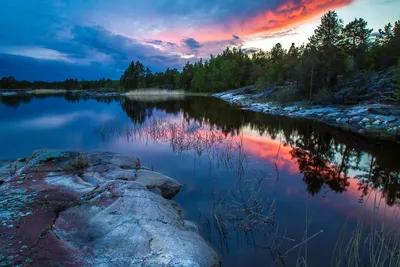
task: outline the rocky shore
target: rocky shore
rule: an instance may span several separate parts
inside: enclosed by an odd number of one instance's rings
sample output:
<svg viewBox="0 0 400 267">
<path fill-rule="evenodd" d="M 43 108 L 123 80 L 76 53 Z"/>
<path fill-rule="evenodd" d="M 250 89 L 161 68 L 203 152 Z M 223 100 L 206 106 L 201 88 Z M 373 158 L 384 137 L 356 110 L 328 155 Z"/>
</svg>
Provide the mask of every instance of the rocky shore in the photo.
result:
<svg viewBox="0 0 400 267">
<path fill-rule="evenodd" d="M 395 140 L 398 141 L 400 136 L 400 107 L 395 105 L 376 103 L 378 104 L 368 103 L 349 105 L 306 105 L 302 103 L 298 103 L 287 105 L 282 105 L 266 100 L 265 92 L 258 93 L 254 87 L 248 87 L 212 95 L 228 103 L 246 109 L 273 115 L 284 116 L 295 118 L 303 118 L 310 119 L 325 123 L 361 134 L 379 138 Z"/>
<path fill-rule="evenodd" d="M 171 178 L 147 169 L 141 165 L 139 159 L 111 153 L 85 153 L 50 151 L 36 151 L 31 156 L 13 161 L 0 161 L 0 266 L 220 266 L 220 260 L 217 254 L 200 235 L 197 225 L 183 219 L 178 204 L 170 200 L 181 190 L 181 184 Z"/>
</svg>

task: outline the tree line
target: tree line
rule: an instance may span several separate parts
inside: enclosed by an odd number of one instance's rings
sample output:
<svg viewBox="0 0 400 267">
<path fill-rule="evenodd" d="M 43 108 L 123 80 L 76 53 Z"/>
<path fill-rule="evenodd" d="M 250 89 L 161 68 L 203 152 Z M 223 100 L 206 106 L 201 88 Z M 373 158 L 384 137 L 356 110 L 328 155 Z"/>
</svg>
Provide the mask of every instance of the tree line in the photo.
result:
<svg viewBox="0 0 400 267">
<path fill-rule="evenodd" d="M 207 60 L 200 60 L 193 63 L 187 62 L 181 71 L 169 68 L 164 72 L 153 72 L 138 61 L 132 61 L 119 80 L 79 81 L 71 79 L 60 82 L 47 83 L 43 82 L 16 81 L 12 77 L 4 78 L 0 81 L 0 88 L 10 89 L 15 88 L 39 88 L 91 89 L 103 87 L 119 89 L 127 91 L 142 88 L 184 89 L 188 91 L 203 92 L 219 92 L 256 84 L 257 88 L 261 89 L 272 83 L 290 84 L 287 94 L 296 94 L 304 98 L 311 98 L 321 92 L 325 94 L 329 93 L 329 88 L 337 83 L 338 77 L 362 71 L 375 70 L 383 70 L 396 65 L 400 56 L 400 20 L 386 25 L 381 29 L 375 32 L 368 27 L 368 23 L 362 18 L 357 18 L 345 25 L 335 11 L 329 11 L 321 17 L 321 22 L 307 42 L 297 47 L 293 42 L 289 49 L 284 49 L 280 43 L 276 44 L 270 51 L 259 50 L 251 53 L 238 48 L 226 48 L 221 54 L 213 55 Z"/>
<path fill-rule="evenodd" d="M 8 77 L 3 77 L 0 81 L 0 89 L 62 89 L 71 90 L 88 89 L 111 88 L 118 89 L 120 86 L 120 82 L 116 80 L 113 80 L 102 78 L 98 80 L 82 80 L 78 81 L 77 79 L 67 79 L 63 81 L 48 82 L 40 81 L 33 81 L 33 82 L 25 80 L 18 81 L 14 77 L 10 76 Z"/>
<path fill-rule="evenodd" d="M 314 30 L 314 34 L 309 38 L 308 43 L 297 46 L 293 42 L 289 49 L 285 49 L 279 42 L 269 51 L 260 50 L 250 53 L 238 48 L 228 48 L 216 56 L 210 54 L 210 59 L 203 61 L 202 59 L 193 63 L 187 62 L 181 71 L 168 68 L 166 72 L 153 74 L 139 62 L 132 62 L 121 78 L 122 87 L 127 90 L 136 88 L 155 87 L 178 88 L 198 92 L 219 92 L 256 84 L 259 89 L 265 88 L 269 84 L 289 84 L 289 94 L 296 94 L 301 97 L 312 99 L 316 93 L 329 94 L 329 88 L 337 84 L 339 77 L 365 71 L 373 70 L 378 71 L 394 66 L 398 63 L 396 78 L 400 85 L 400 61 L 398 62 L 400 55 L 400 20 L 386 25 L 374 33 L 363 18 L 357 18 L 345 25 L 335 11 L 328 11 L 321 19 L 320 25 Z"/>
</svg>

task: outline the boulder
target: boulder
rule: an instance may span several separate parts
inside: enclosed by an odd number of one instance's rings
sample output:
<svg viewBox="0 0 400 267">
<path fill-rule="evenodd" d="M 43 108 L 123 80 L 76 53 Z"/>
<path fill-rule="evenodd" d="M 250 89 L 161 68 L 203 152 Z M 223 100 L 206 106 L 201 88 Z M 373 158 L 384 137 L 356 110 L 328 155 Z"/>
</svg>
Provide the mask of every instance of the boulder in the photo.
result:
<svg viewBox="0 0 400 267">
<path fill-rule="evenodd" d="M 180 184 L 175 180 L 169 177 L 164 175 L 157 172 L 146 170 L 138 170 L 136 173 L 136 181 L 148 187 L 146 188 L 158 188 L 161 190 L 162 196 L 169 199 L 176 195 L 180 190 L 182 186 L 181 184 Z"/>
<path fill-rule="evenodd" d="M 111 158 L 110 163 L 119 167 L 123 169 L 136 169 L 140 167 L 140 162 L 138 158 L 131 157 L 119 155 L 117 155 Z"/>
<path fill-rule="evenodd" d="M 299 110 L 299 107 L 297 106 L 287 106 L 289 107 L 285 107 L 283 110 L 286 112 L 295 112 Z"/>
<path fill-rule="evenodd" d="M 140 163 L 137 158 L 108 153 L 83 153 L 48 151 L 36 151 L 31 157 L 13 164 L 9 162 L 0 162 L 0 176 L 7 176 L 7 182 L 0 184 L 0 246 L 1 256 L 7 259 L 7 265 L 15 266 L 25 263 L 30 266 L 220 266 L 220 260 L 217 254 L 200 235 L 196 225 L 183 219 L 181 210 L 176 203 L 167 199 L 178 193 L 181 185 L 173 179 L 156 172 L 140 169 Z M 87 164 L 76 164 L 83 162 Z"/>
<path fill-rule="evenodd" d="M 379 120 L 375 120 L 372 124 L 372 125 L 377 126 L 381 124 L 382 122 Z"/>
<path fill-rule="evenodd" d="M 370 122 L 370 119 L 369 118 L 366 118 L 362 119 L 360 123 L 361 123 L 365 124 Z"/>
</svg>

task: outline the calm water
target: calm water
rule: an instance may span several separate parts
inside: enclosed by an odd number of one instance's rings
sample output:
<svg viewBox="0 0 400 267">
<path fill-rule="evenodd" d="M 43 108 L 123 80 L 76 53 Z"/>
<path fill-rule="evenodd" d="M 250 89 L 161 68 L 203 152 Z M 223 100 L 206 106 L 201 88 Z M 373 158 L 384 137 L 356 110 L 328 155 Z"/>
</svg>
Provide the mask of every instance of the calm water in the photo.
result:
<svg viewBox="0 0 400 267">
<path fill-rule="evenodd" d="M 396 144 L 366 140 L 350 133 L 342 132 L 333 128 L 307 121 L 279 118 L 237 109 L 213 98 L 192 98 L 156 101 L 142 101 L 123 99 L 82 99 L 67 95 L 36 98 L 28 97 L 2 97 L 0 105 L 0 159 L 12 159 L 29 155 L 33 150 L 42 148 L 87 151 L 109 151 L 138 156 L 143 164 L 176 179 L 184 185 L 181 192 L 175 199 L 182 207 L 185 219 L 196 221 L 200 226 L 203 235 L 221 255 L 224 266 L 307 266 L 301 263 L 306 261 L 308 266 L 327 266 L 345 256 L 345 249 L 349 240 L 354 240 L 355 233 L 362 233 L 361 237 L 371 239 L 371 229 L 380 228 L 384 223 L 384 232 L 391 230 L 390 237 L 394 237 L 400 230 L 398 219 L 400 191 L 399 171 L 400 167 L 399 155 L 400 147 Z M 366 260 L 368 249 L 358 256 Z"/>
</svg>

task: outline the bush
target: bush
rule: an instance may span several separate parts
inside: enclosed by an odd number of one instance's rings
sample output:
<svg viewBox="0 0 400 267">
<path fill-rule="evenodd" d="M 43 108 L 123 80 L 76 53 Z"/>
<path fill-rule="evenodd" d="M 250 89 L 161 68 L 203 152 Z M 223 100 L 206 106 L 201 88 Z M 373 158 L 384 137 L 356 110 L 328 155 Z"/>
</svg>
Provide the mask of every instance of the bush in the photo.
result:
<svg viewBox="0 0 400 267">
<path fill-rule="evenodd" d="M 394 80 L 397 87 L 396 91 L 395 91 L 393 96 L 394 100 L 400 100 L 400 57 L 398 60 L 398 63 L 394 73 Z"/>
<path fill-rule="evenodd" d="M 400 90 L 400 59 L 399 57 L 398 62 L 394 75 L 394 79 L 396 83 L 398 89 Z"/>
<path fill-rule="evenodd" d="M 332 98 L 333 98 L 332 92 L 329 88 L 325 87 L 321 89 L 313 96 L 313 98 L 314 102 L 318 104 L 329 104 L 332 102 Z"/>
<path fill-rule="evenodd" d="M 256 90 L 257 92 L 261 92 L 264 88 L 265 90 L 266 82 L 266 81 L 264 77 L 259 77 L 256 82 Z"/>
<path fill-rule="evenodd" d="M 285 104 L 299 100 L 299 90 L 296 88 L 298 87 L 290 86 L 279 87 L 278 89 L 271 98 L 278 103 Z"/>
<path fill-rule="evenodd" d="M 82 170 L 88 167 L 89 165 L 87 160 L 83 153 L 80 153 L 72 159 L 71 160 L 66 168 L 67 171 L 75 171 Z"/>
</svg>

